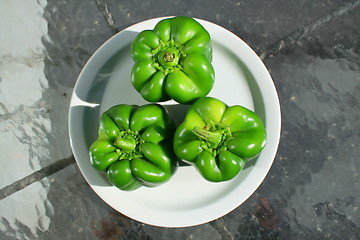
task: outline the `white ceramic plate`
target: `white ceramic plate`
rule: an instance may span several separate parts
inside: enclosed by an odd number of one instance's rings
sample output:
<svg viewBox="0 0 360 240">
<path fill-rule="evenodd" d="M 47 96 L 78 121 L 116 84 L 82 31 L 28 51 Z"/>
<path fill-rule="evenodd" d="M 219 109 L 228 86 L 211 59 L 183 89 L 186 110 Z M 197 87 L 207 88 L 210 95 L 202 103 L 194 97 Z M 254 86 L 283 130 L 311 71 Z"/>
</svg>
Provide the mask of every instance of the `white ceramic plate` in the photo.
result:
<svg viewBox="0 0 360 240">
<path fill-rule="evenodd" d="M 157 18 L 142 22 L 129 27 L 118 33 L 102 45 L 89 60 L 83 69 L 76 83 L 71 100 L 69 112 L 69 130 L 71 145 L 77 163 L 83 175 L 93 190 L 110 206 L 128 217 L 147 224 L 165 227 L 183 227 L 197 225 L 211 221 L 225 215 L 239 206 L 257 189 L 267 174 L 273 162 L 279 144 L 281 121 L 280 108 L 277 93 L 271 77 L 263 63 L 250 47 L 236 36 L 227 30 L 215 24 L 202 20 L 197 19 L 208 31 L 211 35 L 213 48 L 213 65 L 215 69 L 216 78 L 214 87 L 209 96 L 217 98 L 229 105 L 242 105 L 257 112 L 262 118 L 266 126 L 267 134 L 267 145 L 257 159 L 249 162 L 243 171 L 235 178 L 227 182 L 213 183 L 204 180 L 192 166 L 181 166 L 169 182 L 155 188 L 147 188 L 143 187 L 132 192 L 125 192 L 117 189 L 109 184 L 105 175 L 92 168 L 88 154 L 88 148 L 97 137 L 97 133 L 100 114 L 112 106 L 121 103 L 142 105 L 147 103 L 134 89 L 131 84 L 130 75 L 133 64 L 130 54 L 130 45 L 132 41 L 139 32 L 146 29 L 152 29 L 161 18 Z M 177 124 L 182 121 L 188 107 L 177 104 L 171 100 L 163 103 L 175 119 Z"/>
</svg>

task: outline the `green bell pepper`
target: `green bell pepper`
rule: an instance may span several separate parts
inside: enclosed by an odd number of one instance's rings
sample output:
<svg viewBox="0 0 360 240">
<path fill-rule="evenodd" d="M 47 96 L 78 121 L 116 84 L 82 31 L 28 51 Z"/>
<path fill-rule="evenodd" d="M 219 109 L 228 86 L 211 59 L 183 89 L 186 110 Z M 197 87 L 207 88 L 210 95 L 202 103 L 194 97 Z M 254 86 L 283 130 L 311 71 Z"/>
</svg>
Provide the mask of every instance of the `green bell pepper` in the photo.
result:
<svg viewBox="0 0 360 240">
<path fill-rule="evenodd" d="M 207 95 L 213 87 L 215 76 L 214 69 L 211 63 L 212 59 L 212 52 L 211 39 L 209 34 L 204 27 L 191 17 L 175 17 L 164 19 L 157 23 L 153 30 L 145 30 L 139 33 L 132 43 L 131 48 L 131 54 L 135 63 L 132 69 L 131 78 L 133 86 L 142 96 L 146 100 L 150 102 L 160 102 L 172 99 L 182 104 L 189 104 L 199 98 Z"/>
<path fill-rule="evenodd" d="M 266 132 L 261 119 L 256 113 L 244 107 L 238 105 L 232 106 L 228 106 L 220 100 L 209 97 L 205 97 L 196 101 L 189 109 L 184 120 L 178 127 L 174 136 L 174 149 L 175 153 L 178 157 L 196 168 L 204 178 L 210 181 L 215 182 L 227 181 L 235 177 L 244 167 L 249 160 L 255 157 L 261 152 L 265 145 L 266 141 Z"/>
<path fill-rule="evenodd" d="M 112 107 L 103 113 L 100 118 L 100 124 L 98 134 L 98 138 L 91 145 L 89 151 L 91 163 L 94 168 L 98 170 L 107 172 L 108 179 L 116 187 L 123 190 L 134 190 L 142 186 L 154 187 L 169 180 L 175 171 L 177 166 L 176 157 L 173 151 L 172 143 L 175 126 L 166 109 L 160 105 L 156 104 L 150 104 L 139 107 L 140 106 L 120 104 Z"/>
</svg>

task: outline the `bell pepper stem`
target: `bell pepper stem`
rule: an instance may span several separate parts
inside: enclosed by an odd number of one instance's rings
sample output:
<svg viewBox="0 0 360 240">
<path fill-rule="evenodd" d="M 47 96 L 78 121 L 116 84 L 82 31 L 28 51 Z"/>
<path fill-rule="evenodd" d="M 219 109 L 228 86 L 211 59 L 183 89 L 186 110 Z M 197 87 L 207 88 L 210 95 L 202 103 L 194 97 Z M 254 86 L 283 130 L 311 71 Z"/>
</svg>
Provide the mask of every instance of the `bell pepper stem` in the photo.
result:
<svg viewBox="0 0 360 240">
<path fill-rule="evenodd" d="M 192 132 L 200 138 L 204 140 L 214 146 L 215 148 L 218 147 L 222 140 L 222 136 L 223 134 L 219 132 L 213 132 L 197 126 L 196 125 L 192 131 Z"/>
<path fill-rule="evenodd" d="M 179 64 L 180 54 L 179 49 L 178 49 L 175 47 L 167 47 L 159 52 L 157 55 L 157 60 L 158 62 L 162 67 L 170 69 L 174 67 Z"/>
<path fill-rule="evenodd" d="M 131 137 L 127 138 L 117 137 L 114 142 L 114 145 L 118 147 L 123 150 L 123 151 L 129 153 L 136 149 L 137 143 L 135 139 Z"/>
<path fill-rule="evenodd" d="M 172 62 L 173 61 L 175 57 L 173 53 L 169 52 L 165 52 L 163 58 L 166 62 Z"/>
</svg>

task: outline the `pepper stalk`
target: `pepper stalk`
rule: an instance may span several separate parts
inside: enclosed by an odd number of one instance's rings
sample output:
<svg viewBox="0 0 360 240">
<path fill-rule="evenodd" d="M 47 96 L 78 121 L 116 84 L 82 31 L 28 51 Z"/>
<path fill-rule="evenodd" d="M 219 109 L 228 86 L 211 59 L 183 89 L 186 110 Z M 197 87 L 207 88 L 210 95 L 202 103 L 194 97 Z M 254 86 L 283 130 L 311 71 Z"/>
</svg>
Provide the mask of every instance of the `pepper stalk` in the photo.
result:
<svg viewBox="0 0 360 240">
<path fill-rule="evenodd" d="M 134 132 L 130 130 L 124 130 L 126 131 L 121 131 L 115 139 L 114 141 L 114 145 L 118 148 L 116 151 L 119 155 L 119 159 L 126 159 L 130 160 L 137 157 L 141 157 L 142 156 L 138 148 L 139 148 L 139 144 L 143 141 L 137 132 Z"/>
<path fill-rule="evenodd" d="M 210 152 L 214 155 L 218 153 L 220 149 L 226 148 L 226 144 L 229 140 L 233 138 L 231 134 L 231 132 L 228 126 L 218 123 L 211 122 L 202 128 L 196 125 L 192 131 L 192 132 L 202 140 L 204 141 L 204 144 L 202 144 L 202 147 Z"/>
</svg>

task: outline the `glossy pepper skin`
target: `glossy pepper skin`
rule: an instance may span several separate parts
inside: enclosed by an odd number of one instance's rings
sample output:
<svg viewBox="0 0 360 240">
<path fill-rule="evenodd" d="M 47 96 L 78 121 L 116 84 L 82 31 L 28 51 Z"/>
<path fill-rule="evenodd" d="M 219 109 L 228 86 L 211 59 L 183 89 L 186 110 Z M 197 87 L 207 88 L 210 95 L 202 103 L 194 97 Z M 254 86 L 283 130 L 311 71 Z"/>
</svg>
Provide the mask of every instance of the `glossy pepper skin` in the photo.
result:
<svg viewBox="0 0 360 240">
<path fill-rule="evenodd" d="M 241 106 L 228 106 L 220 100 L 210 97 L 205 97 L 196 101 L 189 109 L 184 120 L 177 129 L 174 136 L 174 149 L 177 156 L 181 159 L 195 167 L 204 178 L 210 181 L 215 182 L 227 181 L 235 177 L 244 167 L 249 160 L 255 157 L 261 152 L 265 145 L 266 141 L 266 132 L 261 119 L 255 112 Z"/>
<path fill-rule="evenodd" d="M 177 166 L 176 160 L 172 147 L 172 141 L 175 128 L 174 124 L 164 107 L 156 104 L 150 104 L 142 106 L 120 104 L 112 107 L 102 114 L 100 118 L 99 134 L 98 139 L 93 142 L 89 149 L 91 164 L 95 169 L 106 172 L 109 180 L 113 185 L 120 189 L 129 191 L 134 190 L 142 186 L 154 187 L 169 180 L 175 171 Z"/>
<path fill-rule="evenodd" d="M 195 20 L 188 17 L 175 17 L 161 20 L 152 30 L 145 30 L 139 33 L 132 43 L 131 48 L 131 54 L 135 63 L 132 70 L 131 77 L 132 83 L 134 87 L 142 96 L 146 100 L 150 102 L 160 102 L 172 99 L 181 104 L 189 104 L 199 98 L 207 95 L 213 87 L 215 75 L 213 67 L 211 63 L 212 59 L 212 52 L 211 39 L 209 34 L 204 27 Z"/>
</svg>

